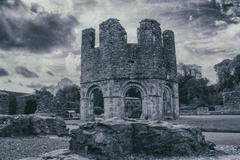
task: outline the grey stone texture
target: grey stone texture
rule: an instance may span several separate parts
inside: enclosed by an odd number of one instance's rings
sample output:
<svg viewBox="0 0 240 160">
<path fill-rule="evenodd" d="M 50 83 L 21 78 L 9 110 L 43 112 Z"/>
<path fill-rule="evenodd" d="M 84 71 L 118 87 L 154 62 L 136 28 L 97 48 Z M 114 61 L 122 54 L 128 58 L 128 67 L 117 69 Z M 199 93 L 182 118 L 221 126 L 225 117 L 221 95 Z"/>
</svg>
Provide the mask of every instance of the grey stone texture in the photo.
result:
<svg viewBox="0 0 240 160">
<path fill-rule="evenodd" d="M 70 149 L 76 153 L 85 153 L 92 154 L 99 159 L 104 159 L 105 156 L 109 159 L 124 159 L 125 156 L 132 154 L 150 154 L 166 156 L 194 156 L 207 153 L 211 150 L 214 151 L 214 144 L 206 142 L 204 137 L 202 134 L 200 129 L 188 127 L 180 126 L 175 126 L 165 122 L 163 123 L 152 123 L 136 121 L 131 122 L 127 121 L 119 121 L 114 120 L 114 121 L 91 122 L 85 123 L 80 125 L 79 129 L 72 130 L 71 135 L 70 145 Z"/>
<path fill-rule="evenodd" d="M 39 135 L 56 135 L 61 136 L 68 135 L 68 130 L 64 121 L 62 118 L 48 115 L 39 115 L 33 114 L 35 115 L 0 115 L 0 137 L 24 136 Z"/>
<path fill-rule="evenodd" d="M 4 92 L 0 92 L 0 114 L 8 114 L 9 110 L 10 96 L 9 94 Z"/>
<path fill-rule="evenodd" d="M 142 110 L 141 118 L 151 120 L 160 120 L 166 118 L 174 119 L 179 117 L 179 102 L 178 93 L 177 72 L 175 48 L 174 33 L 173 31 L 167 30 L 162 33 L 160 25 L 157 21 L 150 19 L 145 19 L 140 22 L 140 26 L 137 30 L 138 43 L 134 44 L 127 43 L 127 34 L 125 30 L 121 25 L 117 19 L 108 19 L 100 24 L 99 29 L 99 47 L 95 47 L 95 29 L 91 28 L 82 31 L 81 62 L 81 78 L 80 82 L 81 90 L 81 119 L 85 121 L 94 120 L 93 108 L 90 97 L 94 89 L 98 88 L 102 91 L 104 100 L 104 115 L 105 119 L 116 117 L 126 119 L 125 110 L 125 104 L 126 92 L 131 88 L 136 88 L 141 92 Z"/>
<path fill-rule="evenodd" d="M 36 95 L 32 94 L 29 94 L 25 95 L 16 97 L 17 101 L 16 112 L 18 114 L 24 114 L 24 111 L 27 104 L 27 101 L 32 100 L 36 100 L 37 96 L 36 98 Z"/>
<path fill-rule="evenodd" d="M 0 114 L 24 114 L 24 109 L 25 111 L 26 104 L 28 100 L 36 100 L 36 96 L 33 94 L 22 93 L 6 91 L 0 91 Z M 14 103 L 12 102 L 15 101 Z"/>
</svg>

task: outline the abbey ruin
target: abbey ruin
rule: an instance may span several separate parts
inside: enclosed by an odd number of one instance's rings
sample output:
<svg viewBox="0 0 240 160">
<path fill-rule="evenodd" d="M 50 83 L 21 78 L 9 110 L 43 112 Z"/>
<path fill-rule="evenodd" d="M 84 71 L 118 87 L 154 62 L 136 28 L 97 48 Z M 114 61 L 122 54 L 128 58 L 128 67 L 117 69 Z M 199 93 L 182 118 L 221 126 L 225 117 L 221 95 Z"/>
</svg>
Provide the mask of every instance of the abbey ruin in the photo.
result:
<svg viewBox="0 0 240 160">
<path fill-rule="evenodd" d="M 117 19 L 108 19 L 100 24 L 99 29 L 99 47 L 95 47 L 95 29 L 91 28 L 82 31 L 81 66 L 81 78 L 80 82 L 81 88 L 81 103 L 80 107 L 81 113 L 81 119 L 87 121 L 91 121 L 98 117 L 103 117 L 106 119 L 116 117 L 123 119 L 128 119 L 130 118 L 151 120 L 174 119 L 179 118 L 179 101 L 178 94 L 177 71 L 175 49 L 174 31 L 167 30 L 162 33 L 160 25 L 157 21 L 150 19 L 145 19 L 140 22 L 140 26 L 137 30 L 137 35 L 138 43 L 134 44 L 127 42 L 127 34 L 125 30 L 121 25 Z"/>
</svg>

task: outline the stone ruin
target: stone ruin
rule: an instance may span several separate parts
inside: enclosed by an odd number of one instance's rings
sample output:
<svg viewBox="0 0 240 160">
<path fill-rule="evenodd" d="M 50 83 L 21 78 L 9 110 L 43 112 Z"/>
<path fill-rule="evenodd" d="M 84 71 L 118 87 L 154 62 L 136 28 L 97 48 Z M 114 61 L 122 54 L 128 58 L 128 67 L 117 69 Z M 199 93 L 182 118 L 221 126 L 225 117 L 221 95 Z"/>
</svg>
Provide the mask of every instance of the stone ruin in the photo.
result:
<svg viewBox="0 0 240 160">
<path fill-rule="evenodd" d="M 33 114 L 37 110 L 36 97 L 34 94 L 21 93 L 17 92 L 4 91 L 0 91 L 0 114 L 8 115 L 23 114 Z"/>
<path fill-rule="evenodd" d="M 117 117 L 120 119 L 139 119 L 152 120 L 175 119 L 179 117 L 179 101 L 178 94 L 177 71 L 175 48 L 174 32 L 170 30 L 162 31 L 159 24 L 156 20 L 148 19 L 140 21 L 140 26 L 137 30 L 138 43 L 127 43 L 127 34 L 125 30 L 119 22 L 119 20 L 111 18 L 101 23 L 99 27 L 99 47 L 95 47 L 95 29 L 91 28 L 82 31 L 81 64 L 81 78 L 80 82 L 81 90 L 81 120 L 86 121 L 91 121 L 98 117 L 102 117 L 106 119 Z"/>
<path fill-rule="evenodd" d="M 81 76 L 81 122 L 79 128 L 71 131 L 70 150 L 81 155 L 88 154 L 97 159 L 123 159 L 132 154 L 139 154 L 167 156 L 191 156 L 205 154 L 214 150 L 214 144 L 206 142 L 204 137 L 199 129 L 190 127 L 173 125 L 167 122 L 160 121 L 166 119 L 175 119 L 179 117 L 177 73 L 174 36 L 174 32 L 167 30 L 162 33 L 159 23 L 155 20 L 147 19 L 141 21 L 138 30 L 138 44 L 128 44 L 126 32 L 117 19 L 109 19 L 100 24 L 99 34 L 100 46 L 95 48 L 95 30 L 91 28 L 83 30 L 82 35 Z M 95 118 L 104 117 L 100 121 Z"/>
</svg>

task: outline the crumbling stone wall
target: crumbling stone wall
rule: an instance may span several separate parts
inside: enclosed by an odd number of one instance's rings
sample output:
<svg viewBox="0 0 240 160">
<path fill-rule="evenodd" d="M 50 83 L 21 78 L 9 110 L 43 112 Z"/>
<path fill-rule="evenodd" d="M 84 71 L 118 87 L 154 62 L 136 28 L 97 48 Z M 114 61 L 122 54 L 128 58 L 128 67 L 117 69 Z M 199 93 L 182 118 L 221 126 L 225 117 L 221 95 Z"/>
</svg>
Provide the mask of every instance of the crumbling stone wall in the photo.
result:
<svg viewBox="0 0 240 160">
<path fill-rule="evenodd" d="M 25 95 L 17 97 L 17 113 L 22 114 L 24 114 L 24 111 L 27 104 L 27 101 L 32 100 L 36 100 L 37 96 L 36 98 L 36 95 L 32 94 L 28 95 Z"/>
<path fill-rule="evenodd" d="M 9 109 L 9 105 L 10 95 L 9 94 L 4 92 L 0 92 L 0 114 L 8 114 Z"/>
<path fill-rule="evenodd" d="M 110 19 L 100 24 L 99 33 L 100 47 L 95 49 L 95 31 L 93 28 L 82 30 L 81 67 L 81 73 L 83 73 L 81 77 L 81 83 L 110 79 L 121 78 L 150 78 L 167 79 L 176 82 L 176 62 L 175 47 L 174 34 L 172 31 L 168 30 L 163 33 L 163 40 L 162 37 L 160 25 L 157 21 L 148 19 L 141 21 L 138 30 L 138 44 L 127 44 L 127 36 L 126 32 L 117 19 Z"/>
<path fill-rule="evenodd" d="M 7 91 L 0 91 L 0 114 L 24 114 L 24 110 L 26 106 L 27 101 L 30 100 L 36 100 L 36 96 L 33 94 L 20 93 Z"/>
<path fill-rule="evenodd" d="M 127 43 L 127 34 L 125 30 L 121 25 L 117 19 L 108 19 L 100 24 L 99 29 L 99 47 L 95 48 L 95 30 L 92 28 L 86 29 L 82 31 L 81 62 L 81 118 L 84 120 L 94 120 L 93 109 L 90 105 L 90 97 L 92 89 L 97 87 L 103 92 L 104 102 L 104 117 L 107 118 L 115 117 L 124 118 L 125 106 L 124 101 L 126 90 L 132 87 L 138 88 L 141 92 L 142 100 L 142 107 L 143 113 L 141 117 L 146 119 L 155 120 L 164 119 L 164 110 L 163 93 L 166 89 L 170 92 L 171 106 L 171 110 L 172 118 L 177 118 L 179 114 L 178 99 L 178 86 L 176 77 L 177 73 L 175 47 L 174 32 L 169 30 L 162 32 L 159 24 L 157 21 L 150 19 L 145 19 L 140 22 L 140 26 L 137 30 L 138 38 L 138 43 L 134 44 Z"/>
<path fill-rule="evenodd" d="M 223 93 L 223 110 L 226 111 L 239 111 L 240 109 L 240 92 L 238 91 L 234 91 L 232 92 L 227 92 Z"/>
</svg>

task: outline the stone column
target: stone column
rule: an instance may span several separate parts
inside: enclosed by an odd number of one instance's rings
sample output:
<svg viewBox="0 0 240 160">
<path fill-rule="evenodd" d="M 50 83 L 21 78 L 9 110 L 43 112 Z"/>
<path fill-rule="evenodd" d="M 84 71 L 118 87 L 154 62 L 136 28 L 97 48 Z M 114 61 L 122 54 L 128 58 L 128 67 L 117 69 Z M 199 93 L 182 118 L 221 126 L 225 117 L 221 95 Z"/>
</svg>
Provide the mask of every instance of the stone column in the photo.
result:
<svg viewBox="0 0 240 160">
<path fill-rule="evenodd" d="M 89 103 L 89 99 L 87 98 L 81 98 L 80 103 L 80 117 L 82 121 L 94 121 L 93 108 L 90 107 Z"/>
</svg>

